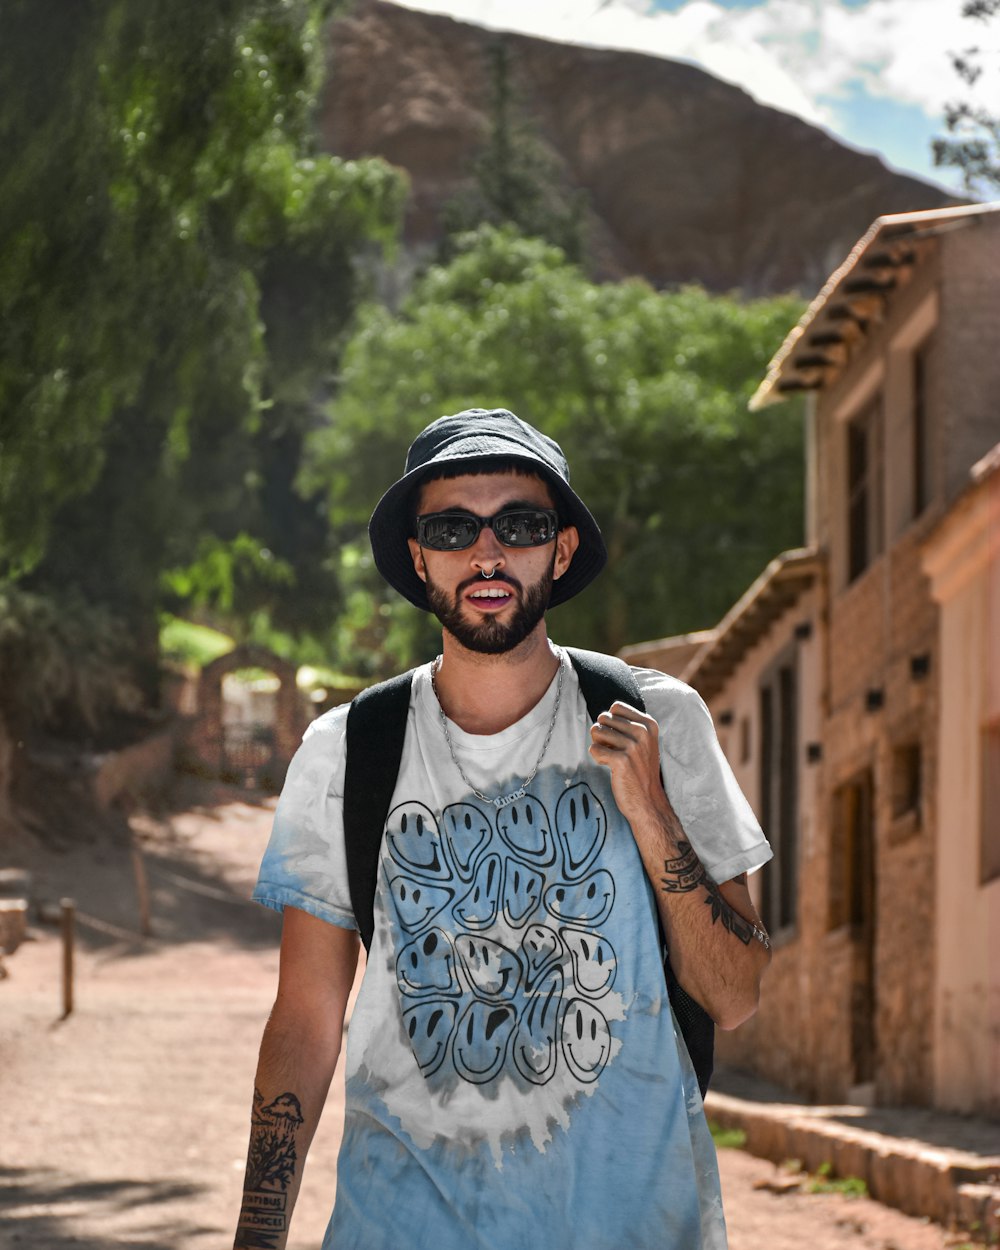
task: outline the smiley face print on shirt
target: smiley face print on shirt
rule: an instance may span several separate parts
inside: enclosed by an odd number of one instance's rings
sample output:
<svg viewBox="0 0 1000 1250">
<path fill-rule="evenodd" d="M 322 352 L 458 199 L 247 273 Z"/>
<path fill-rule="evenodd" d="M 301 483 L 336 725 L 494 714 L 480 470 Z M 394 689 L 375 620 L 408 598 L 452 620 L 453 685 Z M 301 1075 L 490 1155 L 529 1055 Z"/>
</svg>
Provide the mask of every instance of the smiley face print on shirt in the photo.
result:
<svg viewBox="0 0 1000 1250">
<path fill-rule="evenodd" d="M 508 1078 L 524 1089 L 561 1079 L 567 1094 L 596 1082 L 618 1047 L 609 1019 L 623 1019 L 623 1006 L 616 1000 L 607 1011 L 617 971 L 616 953 L 603 929 L 616 903 L 612 873 L 596 865 L 609 828 L 604 804 L 585 781 L 564 788 L 555 806 L 555 820 L 537 795 L 527 794 L 495 813 L 472 801 L 448 805 L 439 818 L 422 803 L 411 801 L 396 806 L 387 817 L 383 868 L 388 887 L 386 901 L 397 951 L 396 976 L 405 1036 L 423 1077 L 443 1090 L 456 1081 L 484 1087 Z"/>
</svg>

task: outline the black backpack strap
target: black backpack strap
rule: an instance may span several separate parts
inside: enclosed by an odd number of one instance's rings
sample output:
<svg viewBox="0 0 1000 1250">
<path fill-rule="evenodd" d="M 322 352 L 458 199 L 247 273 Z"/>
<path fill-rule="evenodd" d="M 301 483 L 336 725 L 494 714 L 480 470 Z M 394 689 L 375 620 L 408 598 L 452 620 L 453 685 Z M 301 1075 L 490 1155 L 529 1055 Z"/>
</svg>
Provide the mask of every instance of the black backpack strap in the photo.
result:
<svg viewBox="0 0 1000 1250">
<path fill-rule="evenodd" d="M 615 701 L 625 701 L 645 713 L 645 705 L 631 667 L 621 659 L 600 653 L 567 647 L 565 651 L 569 656 L 577 673 L 584 698 L 592 721 L 596 721 L 600 712 L 608 710 Z"/>
<path fill-rule="evenodd" d="M 374 926 L 374 905 L 381 840 L 401 760 L 406 730 L 413 670 L 362 691 L 351 703 L 346 726 L 346 764 L 343 805 L 344 832 L 349 892 L 360 936 L 366 950 L 370 948 Z"/>
<path fill-rule="evenodd" d="M 629 665 L 615 656 L 564 647 L 576 670 L 590 717 L 593 721 L 616 701 L 626 702 L 642 711 L 646 710 L 634 673 Z M 673 972 L 661 927 L 664 969 L 668 992 L 674 1014 L 688 1050 L 703 1098 L 707 1091 L 714 1066 L 714 1021 L 701 1005 L 680 986 Z"/>
</svg>

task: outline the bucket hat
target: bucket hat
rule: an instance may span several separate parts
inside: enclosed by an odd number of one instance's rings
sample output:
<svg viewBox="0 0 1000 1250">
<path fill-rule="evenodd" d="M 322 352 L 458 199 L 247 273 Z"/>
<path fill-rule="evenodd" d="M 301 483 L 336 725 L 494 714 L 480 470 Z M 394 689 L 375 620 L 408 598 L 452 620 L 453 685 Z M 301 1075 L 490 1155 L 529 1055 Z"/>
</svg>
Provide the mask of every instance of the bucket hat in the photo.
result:
<svg viewBox="0 0 1000 1250">
<path fill-rule="evenodd" d="M 386 581 L 417 607 L 430 612 L 425 585 L 416 573 L 406 539 L 414 534 L 414 497 L 416 489 L 442 465 L 454 470 L 466 465 L 478 467 L 492 459 L 514 459 L 543 479 L 551 489 L 561 526 L 576 526 L 580 542 L 567 571 L 554 583 L 549 606 L 556 606 L 582 591 L 600 572 L 607 560 L 607 550 L 595 519 L 571 487 L 568 463 L 557 443 L 506 409 L 469 409 L 454 415 L 441 417 L 420 433 L 409 448 L 403 476 L 388 489 L 374 509 L 369 525 L 369 535 L 376 566 Z"/>
</svg>

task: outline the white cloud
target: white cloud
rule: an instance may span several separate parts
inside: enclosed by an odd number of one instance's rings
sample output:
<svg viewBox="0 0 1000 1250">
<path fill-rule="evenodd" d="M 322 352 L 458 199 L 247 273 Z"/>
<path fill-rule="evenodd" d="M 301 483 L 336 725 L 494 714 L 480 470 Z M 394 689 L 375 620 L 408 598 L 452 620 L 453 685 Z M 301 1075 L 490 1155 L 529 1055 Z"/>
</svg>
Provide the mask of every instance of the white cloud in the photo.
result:
<svg viewBox="0 0 1000 1250">
<path fill-rule="evenodd" d="M 850 7 L 841 0 L 762 0 L 750 7 L 727 9 L 712 0 L 691 0 L 672 12 L 655 11 L 646 0 L 406 0 L 408 7 L 441 13 L 496 29 L 516 30 L 552 39 L 640 51 L 695 62 L 714 74 L 743 87 L 760 101 L 826 125 L 835 121 L 836 101 L 858 91 L 917 106 L 930 117 L 939 117 L 945 103 L 960 94 L 960 85 L 947 54 L 975 43 L 1000 51 L 998 23 L 980 23 L 961 18 L 961 0 L 872 0 Z"/>
<path fill-rule="evenodd" d="M 742 86 L 759 100 L 816 122 L 826 120 L 826 111 L 806 94 L 773 52 L 758 41 L 745 39 L 747 21 L 755 17 L 756 9 L 738 15 L 709 0 L 692 0 L 674 13 L 654 12 L 644 0 L 592 0 L 582 5 L 579 0 L 396 0 L 413 9 L 441 13 L 493 29 L 513 30 L 554 40 L 630 50 L 694 62 L 719 77 Z"/>
<path fill-rule="evenodd" d="M 942 114 L 945 103 L 962 93 L 962 86 L 952 67 L 949 54 L 974 44 L 1000 52 L 1000 31 L 995 23 L 980 23 L 961 17 L 961 0 L 873 0 L 861 7 L 847 8 L 840 4 L 822 6 L 820 55 L 803 69 L 808 89 L 835 97 L 858 85 L 870 94 L 917 106 L 930 118 Z"/>
</svg>

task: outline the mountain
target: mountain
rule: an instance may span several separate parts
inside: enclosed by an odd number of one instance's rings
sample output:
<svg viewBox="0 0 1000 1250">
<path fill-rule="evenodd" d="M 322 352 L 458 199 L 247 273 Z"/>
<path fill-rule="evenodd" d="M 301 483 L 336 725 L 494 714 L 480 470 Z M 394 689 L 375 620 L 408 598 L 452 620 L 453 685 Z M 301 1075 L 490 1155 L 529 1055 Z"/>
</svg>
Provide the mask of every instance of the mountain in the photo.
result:
<svg viewBox="0 0 1000 1250">
<path fill-rule="evenodd" d="M 322 95 L 320 123 L 324 148 L 346 158 L 377 154 L 405 170 L 412 186 L 404 239 L 419 251 L 438 241 L 442 206 L 470 183 L 470 163 L 488 133 L 492 92 L 488 51 L 497 40 L 506 47 L 516 97 L 532 119 L 565 189 L 584 192 L 591 274 L 607 280 L 640 274 L 659 287 L 697 281 L 712 291 L 741 290 L 747 297 L 789 291 L 812 295 L 878 215 L 955 204 L 954 198 L 933 185 L 889 169 L 878 156 L 852 149 L 812 124 L 756 102 L 748 93 L 688 64 L 629 52 L 578 46 L 485 29 L 375 0 L 364 0 L 330 27 L 330 72 Z"/>
</svg>

